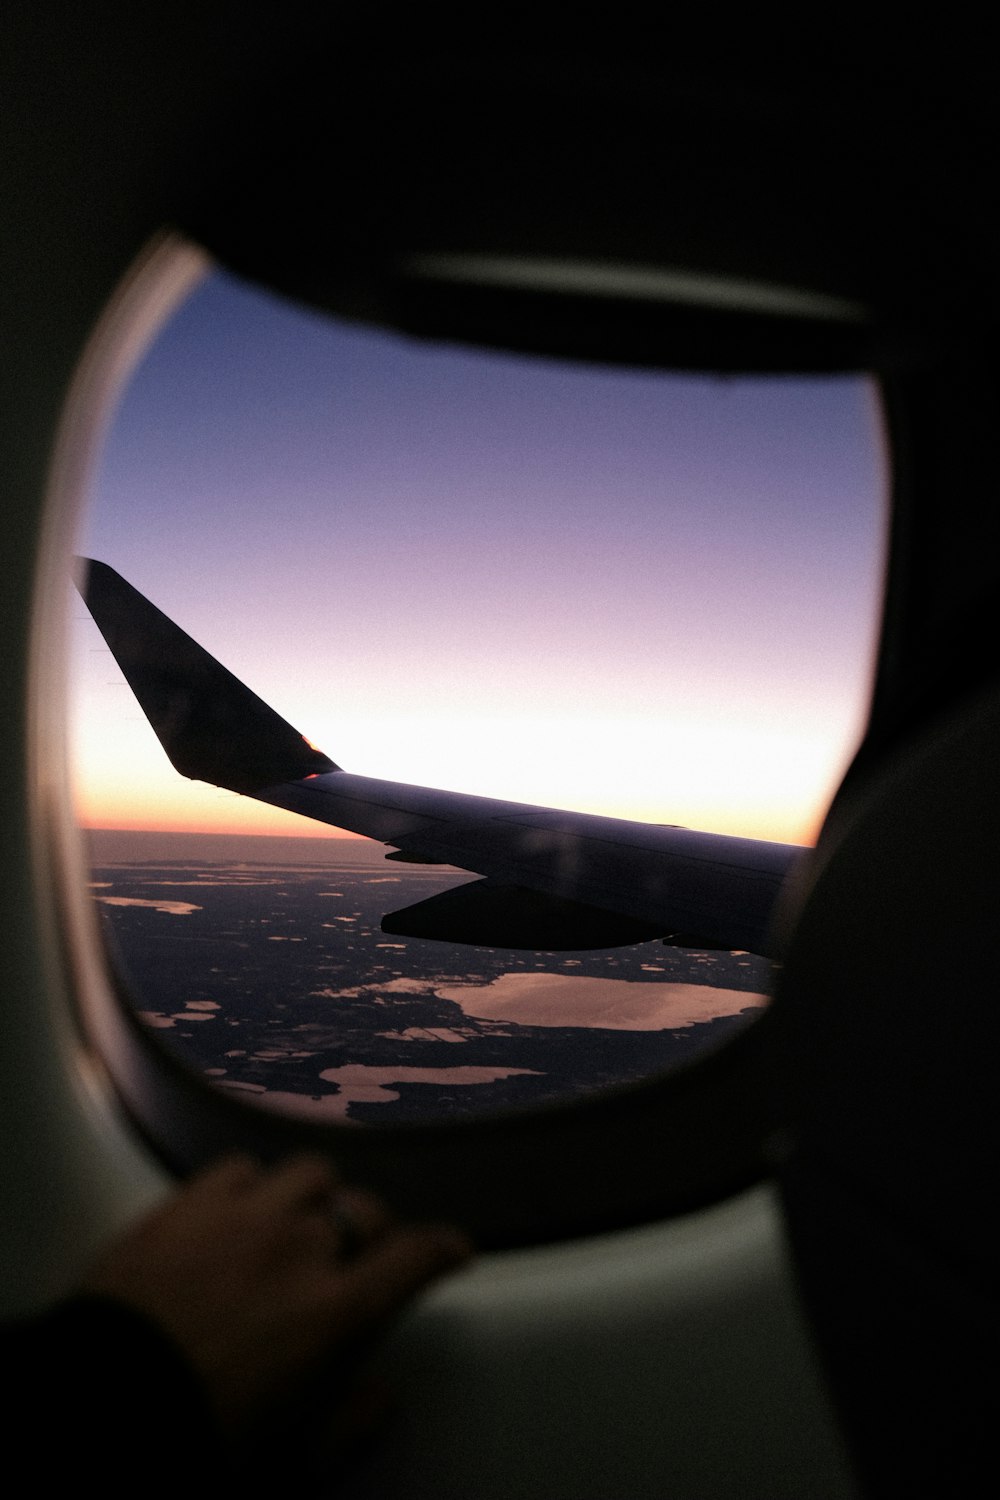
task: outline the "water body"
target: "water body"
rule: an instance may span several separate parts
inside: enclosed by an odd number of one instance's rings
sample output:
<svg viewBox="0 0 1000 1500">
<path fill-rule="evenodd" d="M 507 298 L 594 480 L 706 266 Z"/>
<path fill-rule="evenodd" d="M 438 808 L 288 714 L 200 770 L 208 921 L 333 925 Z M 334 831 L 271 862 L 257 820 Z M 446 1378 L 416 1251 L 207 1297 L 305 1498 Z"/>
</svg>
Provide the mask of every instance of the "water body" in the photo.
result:
<svg viewBox="0 0 1000 1500">
<path fill-rule="evenodd" d="M 370 1123 L 448 1117 L 563 1098 L 664 1072 L 719 1044 L 759 1013 L 770 985 L 770 965 L 748 954 L 681 951 L 653 942 L 620 949 L 554 954 L 387 937 L 379 930 L 382 916 L 469 876 L 424 867 L 386 866 L 381 848 L 342 840 L 300 841 L 299 863 L 286 862 L 278 840 L 254 840 L 250 858 L 235 859 L 240 846 L 208 849 L 193 836 L 141 859 L 142 845 L 97 845 L 92 889 L 138 1013 L 163 1044 L 220 1087 L 237 1090 L 269 1108 Z"/>
</svg>

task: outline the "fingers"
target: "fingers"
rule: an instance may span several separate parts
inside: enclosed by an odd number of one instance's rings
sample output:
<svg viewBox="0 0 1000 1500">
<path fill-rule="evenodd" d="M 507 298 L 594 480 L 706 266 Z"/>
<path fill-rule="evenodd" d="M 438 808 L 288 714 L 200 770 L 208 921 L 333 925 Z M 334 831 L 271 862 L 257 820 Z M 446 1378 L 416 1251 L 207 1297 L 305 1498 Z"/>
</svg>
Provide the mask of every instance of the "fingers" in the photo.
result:
<svg viewBox="0 0 1000 1500">
<path fill-rule="evenodd" d="M 294 1234 L 301 1245 L 311 1244 L 316 1252 L 328 1258 L 351 1258 L 385 1231 L 391 1222 L 391 1216 L 383 1203 L 371 1194 L 341 1185 L 331 1164 L 321 1157 L 301 1155 L 269 1170 L 258 1169 L 257 1177 L 247 1201 L 255 1220 L 265 1223 L 278 1239 Z"/>
<path fill-rule="evenodd" d="M 352 1188 L 342 1188 L 333 1195 L 329 1210 L 338 1238 L 338 1253 L 341 1259 L 351 1259 L 389 1229 L 392 1222 L 390 1214 L 382 1202 L 370 1194 Z"/>
<path fill-rule="evenodd" d="M 329 1162 L 324 1157 L 303 1154 L 293 1157 L 271 1169 L 258 1172 L 258 1180 L 254 1187 L 255 1206 L 264 1214 L 276 1217 L 305 1209 L 326 1209 L 337 1187 L 337 1175 Z"/>
<path fill-rule="evenodd" d="M 204 1197 L 229 1196 L 242 1194 L 254 1186 L 259 1178 L 261 1171 L 260 1163 L 248 1154 L 234 1153 L 219 1160 L 195 1175 L 190 1184 L 190 1191 Z"/>
<path fill-rule="evenodd" d="M 281 1258 L 303 1251 L 329 1269 L 336 1292 L 329 1305 L 340 1327 L 358 1330 L 389 1316 L 432 1279 L 463 1263 L 474 1253 L 472 1243 L 455 1227 L 400 1224 L 380 1198 L 362 1190 L 340 1185 L 335 1168 L 322 1156 L 301 1154 L 272 1167 L 263 1167 L 247 1155 L 228 1156 L 197 1175 L 182 1196 L 195 1216 L 200 1202 L 222 1212 L 227 1202 L 237 1206 L 247 1231 L 284 1247 Z"/>
<path fill-rule="evenodd" d="M 232 1154 L 200 1172 L 191 1180 L 183 1196 L 191 1203 L 213 1203 L 218 1207 L 237 1200 L 253 1219 L 277 1228 L 292 1221 L 320 1221 L 333 1234 L 333 1253 L 345 1259 L 379 1250 L 372 1264 L 372 1275 L 392 1277 L 397 1268 L 409 1277 L 408 1284 L 419 1286 L 437 1272 L 438 1260 L 443 1271 L 469 1257 L 473 1248 L 458 1231 L 419 1226 L 399 1226 L 383 1201 L 369 1192 L 342 1184 L 334 1166 L 321 1155 L 300 1153 L 268 1168 L 246 1154 Z"/>
<path fill-rule="evenodd" d="M 384 1203 L 369 1192 L 339 1184 L 335 1170 L 323 1157 L 300 1155 L 261 1173 L 252 1195 L 255 1207 L 271 1216 L 271 1223 L 282 1216 L 311 1224 L 311 1243 L 329 1270 L 329 1314 L 339 1333 L 349 1335 L 377 1325 L 401 1308 L 421 1287 L 469 1259 L 475 1250 L 464 1233 L 450 1226 L 399 1224 Z"/>
<path fill-rule="evenodd" d="M 341 1268 L 335 1316 L 339 1325 L 347 1334 L 373 1328 L 398 1311 L 415 1293 L 435 1279 L 469 1260 L 475 1252 L 471 1241 L 459 1230 L 446 1226 L 397 1225 L 389 1228 L 360 1255 Z"/>
<path fill-rule="evenodd" d="M 235 1434 L 275 1402 L 285 1401 L 328 1370 L 336 1371 L 339 1391 L 373 1335 L 425 1284 L 469 1257 L 472 1247 L 457 1230 L 401 1224 L 375 1195 L 340 1185 L 335 1169 L 322 1157 L 302 1155 L 268 1168 L 246 1156 L 230 1156 L 194 1177 L 187 1187 L 133 1228 L 95 1265 L 83 1288 L 128 1303 L 163 1328 L 199 1372 L 224 1429 Z"/>
</svg>

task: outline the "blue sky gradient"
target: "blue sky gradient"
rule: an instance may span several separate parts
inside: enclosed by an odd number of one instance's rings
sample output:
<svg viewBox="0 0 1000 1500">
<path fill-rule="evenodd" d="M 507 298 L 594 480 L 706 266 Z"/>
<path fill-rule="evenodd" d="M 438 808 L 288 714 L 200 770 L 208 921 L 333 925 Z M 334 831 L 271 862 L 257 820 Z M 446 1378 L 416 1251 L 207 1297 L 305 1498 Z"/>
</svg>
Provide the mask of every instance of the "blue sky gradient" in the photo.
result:
<svg viewBox="0 0 1000 1500">
<path fill-rule="evenodd" d="M 536 802 L 794 841 L 808 840 L 861 724 L 873 654 L 882 569 L 884 482 L 876 399 L 863 379 L 721 379 L 607 370 L 417 342 L 324 319 L 214 272 L 175 315 L 137 369 L 110 430 L 79 546 L 110 563 L 342 765 L 368 774 Z M 74 610 L 74 768 L 82 819 L 91 825 L 317 833 L 325 830 L 175 776 L 80 607 Z"/>
</svg>

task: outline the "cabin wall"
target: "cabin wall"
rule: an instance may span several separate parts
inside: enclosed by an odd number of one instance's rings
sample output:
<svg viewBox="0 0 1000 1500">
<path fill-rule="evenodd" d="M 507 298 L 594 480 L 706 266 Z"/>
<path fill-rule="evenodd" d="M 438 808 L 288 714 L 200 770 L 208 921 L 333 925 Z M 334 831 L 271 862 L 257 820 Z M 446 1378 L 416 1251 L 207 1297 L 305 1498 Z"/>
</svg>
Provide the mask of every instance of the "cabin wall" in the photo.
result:
<svg viewBox="0 0 1000 1500">
<path fill-rule="evenodd" d="M 62 411 L 85 343 L 112 291 L 169 211 L 172 188 L 206 100 L 241 60 L 223 47 L 224 24 L 174 5 L 175 23 L 157 50 L 149 10 L 113 16 L 103 37 L 90 20 L 54 49 L 40 22 L 16 17 L 3 93 L 17 135 L 0 156 L 11 171 L 0 281 L 4 296 L 3 451 L 4 530 L 0 698 L 3 1045 L 0 1051 L 0 1148 L 4 1201 L 0 1233 L 0 1291 L 5 1315 L 36 1307 L 71 1281 L 94 1244 L 165 1189 L 169 1180 L 121 1113 L 99 1063 L 84 1048 L 74 1021 L 73 987 L 100 980 L 77 971 L 66 940 L 72 922 L 60 892 L 57 845 L 73 836 L 64 826 L 60 639 L 70 591 L 62 585 L 73 519 L 65 492 L 85 475 L 87 454 L 74 431 L 51 468 Z M 394 1436 L 352 1481 L 348 1493 L 567 1497 L 631 1495 L 840 1497 L 852 1490 L 790 1277 L 777 1207 L 769 1188 L 688 1218 L 577 1244 L 489 1257 L 432 1292 L 409 1316 L 382 1356 L 402 1395 Z M 53 483 L 63 492 L 51 512 L 45 506 Z"/>
</svg>

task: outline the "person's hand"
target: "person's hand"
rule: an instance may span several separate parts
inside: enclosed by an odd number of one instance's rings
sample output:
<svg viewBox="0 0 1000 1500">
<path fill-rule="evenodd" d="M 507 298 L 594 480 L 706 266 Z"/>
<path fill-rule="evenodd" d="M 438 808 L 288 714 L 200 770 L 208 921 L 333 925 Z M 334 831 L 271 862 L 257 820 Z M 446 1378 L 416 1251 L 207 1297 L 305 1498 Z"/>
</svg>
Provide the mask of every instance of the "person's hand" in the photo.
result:
<svg viewBox="0 0 1000 1500">
<path fill-rule="evenodd" d="M 267 1170 L 248 1158 L 231 1156 L 195 1177 L 182 1191 L 124 1234 L 97 1262 L 80 1289 L 127 1303 L 157 1323 L 187 1355 L 201 1375 L 225 1431 L 237 1436 L 259 1414 L 275 1409 L 303 1390 L 308 1381 L 334 1369 L 344 1377 L 343 1360 L 362 1351 L 375 1333 L 427 1282 L 468 1258 L 472 1247 L 457 1229 L 396 1222 L 373 1196 L 340 1186 L 328 1162 L 318 1157 L 300 1156 Z"/>
</svg>

